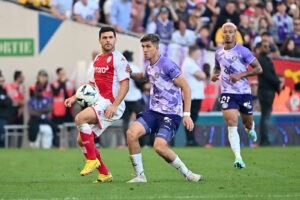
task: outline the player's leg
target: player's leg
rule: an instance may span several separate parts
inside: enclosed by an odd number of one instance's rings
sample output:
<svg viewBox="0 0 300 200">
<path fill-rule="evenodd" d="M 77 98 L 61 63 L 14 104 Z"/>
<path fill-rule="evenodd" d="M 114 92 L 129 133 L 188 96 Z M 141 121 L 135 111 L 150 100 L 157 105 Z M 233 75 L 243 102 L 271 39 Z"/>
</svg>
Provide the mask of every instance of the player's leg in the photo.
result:
<svg viewBox="0 0 300 200">
<path fill-rule="evenodd" d="M 256 142 L 257 138 L 257 135 L 255 129 L 255 124 L 253 119 L 253 115 L 251 114 L 252 115 L 245 114 L 241 112 L 240 111 L 240 115 L 242 119 L 243 125 L 244 123 L 245 131 L 248 133 L 249 139 L 253 141 L 254 142 Z"/>
<path fill-rule="evenodd" d="M 141 122 L 137 121 L 135 121 L 132 126 L 128 129 L 126 134 L 127 136 L 128 150 L 129 148 L 130 157 L 133 167 L 136 173 L 136 177 L 129 181 L 128 180 L 129 183 L 140 182 L 147 182 L 144 172 L 142 160 L 142 156 L 139 142 L 139 138 L 144 135 L 146 134 L 146 130 Z"/>
<path fill-rule="evenodd" d="M 100 166 L 100 163 L 96 156 L 94 140 L 94 135 L 92 130 L 89 124 L 98 124 L 97 119 L 94 111 L 90 106 L 82 111 L 75 117 L 75 121 L 78 129 L 80 133 L 79 133 L 81 140 L 81 142 L 85 148 L 85 149 L 87 160 L 86 164 L 84 168 L 80 173 L 83 176 L 95 171 L 93 170 Z"/>
<path fill-rule="evenodd" d="M 226 122 L 228 126 L 228 137 L 231 147 L 232 150 L 235 156 L 235 159 L 234 166 L 238 168 L 244 168 L 245 166 L 244 162 L 242 160 L 240 148 L 240 138 L 237 130 L 238 122 L 238 110 L 236 109 L 230 109 L 226 110 L 222 110 L 223 115 Z"/>
</svg>

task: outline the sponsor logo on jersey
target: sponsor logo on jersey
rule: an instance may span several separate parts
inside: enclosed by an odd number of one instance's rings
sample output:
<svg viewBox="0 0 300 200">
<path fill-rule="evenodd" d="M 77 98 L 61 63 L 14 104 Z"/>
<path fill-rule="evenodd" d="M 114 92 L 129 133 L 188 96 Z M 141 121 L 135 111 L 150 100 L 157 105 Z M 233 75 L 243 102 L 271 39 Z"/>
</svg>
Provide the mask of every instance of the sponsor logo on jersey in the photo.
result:
<svg viewBox="0 0 300 200">
<path fill-rule="evenodd" d="M 107 71 L 108 69 L 109 71 L 109 66 L 108 65 L 105 67 L 95 67 L 94 69 L 96 74 L 97 73 L 106 73 Z"/>
</svg>

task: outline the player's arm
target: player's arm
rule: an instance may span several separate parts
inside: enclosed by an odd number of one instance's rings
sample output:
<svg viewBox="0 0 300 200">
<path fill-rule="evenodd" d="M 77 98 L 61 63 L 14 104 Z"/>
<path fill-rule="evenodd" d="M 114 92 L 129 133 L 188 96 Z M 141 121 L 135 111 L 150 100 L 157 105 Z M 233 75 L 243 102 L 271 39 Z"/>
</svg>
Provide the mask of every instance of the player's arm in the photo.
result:
<svg viewBox="0 0 300 200">
<path fill-rule="evenodd" d="M 231 74 L 230 76 L 230 80 L 235 83 L 235 82 L 239 81 L 242 77 L 246 77 L 260 74 L 263 72 L 262 68 L 260 64 L 256 58 L 255 57 L 254 61 L 251 62 L 250 65 L 252 68 L 251 70 L 246 71 L 239 74 Z"/>
<path fill-rule="evenodd" d="M 191 102 L 191 90 L 189 86 L 183 77 L 183 75 L 180 75 L 173 80 L 175 84 L 181 88 L 183 92 L 184 98 L 184 113 L 183 122 L 184 126 L 190 131 L 193 130 L 194 126 L 194 124 L 190 116 Z"/>
<path fill-rule="evenodd" d="M 117 96 L 116 97 L 112 105 L 108 107 L 107 108 L 105 112 L 105 117 L 109 119 L 113 117 L 117 111 L 117 109 L 120 104 L 123 100 L 127 93 L 129 89 L 129 79 L 123 80 L 125 81 L 120 82 L 120 89 Z"/>
<path fill-rule="evenodd" d="M 212 76 L 211 77 L 211 81 L 215 82 L 215 81 L 219 80 L 220 72 L 221 72 L 221 68 L 219 66 L 215 66 L 213 70 Z"/>
<path fill-rule="evenodd" d="M 146 77 L 145 73 L 141 72 L 142 73 L 132 73 L 132 70 L 128 64 L 126 67 L 126 72 L 127 72 L 130 74 L 130 78 L 136 81 L 143 82 L 147 82 L 149 81 L 148 77 Z"/>
</svg>

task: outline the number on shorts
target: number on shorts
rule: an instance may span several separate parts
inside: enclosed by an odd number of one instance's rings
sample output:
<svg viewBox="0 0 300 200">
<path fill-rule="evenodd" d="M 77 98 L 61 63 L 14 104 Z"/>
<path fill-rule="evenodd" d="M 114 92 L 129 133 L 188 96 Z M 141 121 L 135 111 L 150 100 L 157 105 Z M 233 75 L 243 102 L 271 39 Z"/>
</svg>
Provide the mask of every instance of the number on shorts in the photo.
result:
<svg viewBox="0 0 300 200">
<path fill-rule="evenodd" d="M 221 104 L 226 103 L 228 103 L 230 99 L 230 96 L 222 96 L 221 100 L 220 101 Z"/>
</svg>

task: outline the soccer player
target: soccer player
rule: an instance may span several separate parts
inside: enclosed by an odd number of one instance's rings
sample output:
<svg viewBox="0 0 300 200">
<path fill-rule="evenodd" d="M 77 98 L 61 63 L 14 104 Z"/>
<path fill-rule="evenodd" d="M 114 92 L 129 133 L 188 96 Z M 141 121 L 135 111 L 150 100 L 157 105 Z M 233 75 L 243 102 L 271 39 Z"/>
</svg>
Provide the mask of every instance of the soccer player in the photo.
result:
<svg viewBox="0 0 300 200">
<path fill-rule="evenodd" d="M 174 62 L 159 54 L 159 36 L 155 34 L 147 34 L 141 39 L 142 47 L 145 59 L 150 61 L 150 66 L 146 66 L 145 73 L 133 73 L 128 65 L 127 70 L 130 74 L 132 79 L 139 81 L 150 81 L 151 86 L 150 97 L 150 110 L 138 114 L 137 119 L 127 131 L 127 139 L 130 156 L 134 169 L 136 173 L 134 178 L 127 182 L 131 183 L 140 182 L 147 182 L 143 167 L 141 150 L 138 139 L 145 134 L 156 133 L 156 137 L 154 143 L 154 149 L 163 159 L 175 168 L 186 177 L 187 180 L 197 182 L 202 179 L 202 175 L 195 174 L 190 171 L 180 159 L 171 149 L 168 144 L 174 136 L 178 129 L 182 118 L 183 103 L 182 102 L 181 90 L 183 90 L 184 100 L 183 124 L 188 130 L 192 130 L 194 126 L 193 122 L 190 116 L 191 98 L 191 90 L 182 75 L 179 67 Z"/>
<path fill-rule="evenodd" d="M 247 167 L 246 166 L 242 159 L 240 151 L 240 139 L 237 131 L 238 121 L 238 110 L 239 112 L 246 131 L 250 139 L 254 142 L 257 140 L 253 118 L 253 106 L 250 86 L 247 77 L 250 76 L 260 74 L 262 73 L 262 68 L 258 61 L 249 50 L 236 42 L 236 26 L 232 23 L 229 22 L 222 25 L 222 35 L 224 43 L 224 47 L 216 51 L 215 56 L 215 65 L 211 79 L 214 82 L 221 79 L 221 94 L 220 101 L 223 115 L 228 126 L 228 136 L 232 150 L 235 156 L 234 167 L 241 169 Z M 249 63 L 252 67 L 252 70 L 248 70 Z"/>
<path fill-rule="evenodd" d="M 97 56 L 94 61 L 93 75 L 90 79 L 90 84 L 98 88 L 100 96 L 94 105 L 86 108 L 76 116 L 75 121 L 79 131 L 78 137 L 78 141 L 83 153 L 87 159 L 86 163 L 83 169 L 79 174 L 83 176 L 92 172 L 97 168 L 100 174 L 95 182 L 108 182 L 112 181 L 112 175 L 105 166 L 102 160 L 99 152 L 95 146 L 94 142 L 94 138 L 100 136 L 107 127 L 117 120 L 120 119 L 125 109 L 125 104 L 123 100 L 129 89 L 129 74 L 126 70 L 127 62 L 123 55 L 115 49 L 116 37 L 116 33 L 114 29 L 110 27 L 102 27 L 99 32 L 99 42 L 102 48 L 102 53 Z M 74 96 L 65 100 L 65 106 L 69 107 L 76 102 L 76 97 Z"/>
</svg>

